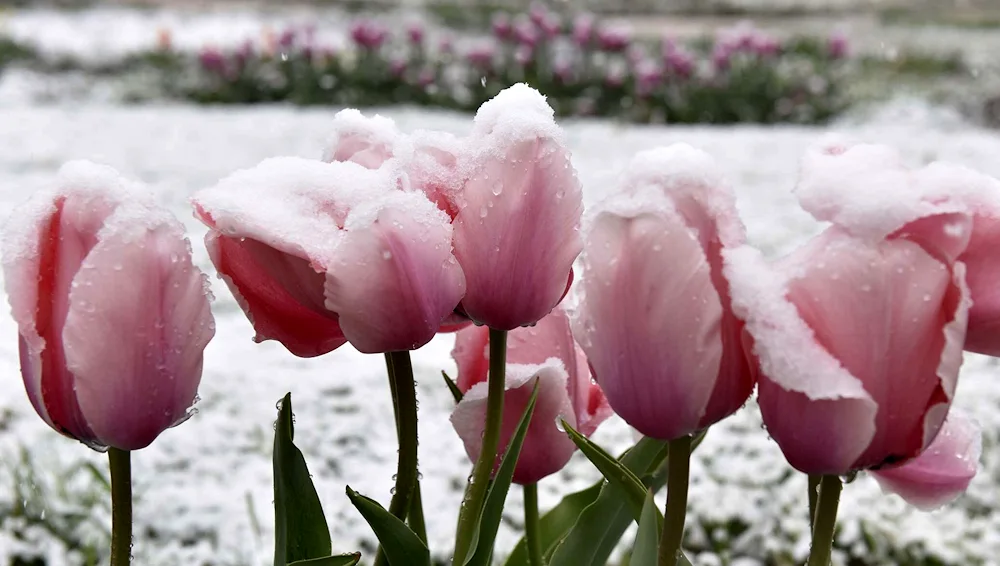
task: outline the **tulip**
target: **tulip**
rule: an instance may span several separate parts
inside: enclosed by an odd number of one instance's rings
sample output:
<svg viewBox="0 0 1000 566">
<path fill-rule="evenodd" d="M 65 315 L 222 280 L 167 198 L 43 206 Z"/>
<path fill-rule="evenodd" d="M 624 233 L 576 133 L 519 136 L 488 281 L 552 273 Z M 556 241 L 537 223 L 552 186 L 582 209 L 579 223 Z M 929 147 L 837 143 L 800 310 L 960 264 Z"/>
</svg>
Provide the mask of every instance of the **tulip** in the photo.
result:
<svg viewBox="0 0 1000 566">
<path fill-rule="evenodd" d="M 522 84 L 508 88 L 482 106 L 476 116 L 473 133 L 459 168 L 469 173 L 457 197 L 458 213 L 454 221 L 455 255 L 465 272 L 467 287 L 461 307 L 471 319 L 497 330 L 508 330 L 535 323 L 551 311 L 565 294 L 571 280 L 572 264 L 582 248 L 578 231 L 582 208 L 582 193 L 560 130 L 553 121 L 553 111 L 537 91 Z"/>
<path fill-rule="evenodd" d="M 879 220 L 882 232 L 889 233 L 917 217 L 935 212 L 963 212 L 972 216 L 972 227 L 967 246 L 957 259 L 966 266 L 966 280 L 972 300 L 964 346 L 966 350 L 993 356 L 1000 356 L 1000 295 L 996 282 L 1000 276 L 1000 260 L 994 250 L 1000 245 L 1000 181 L 967 168 L 939 162 L 917 169 L 909 169 L 895 150 L 885 146 L 860 144 L 837 138 L 828 138 L 806 154 L 796 192 L 802 206 L 819 219 L 839 223 L 849 222 L 852 216 L 862 215 L 869 220 Z"/>
<path fill-rule="evenodd" d="M 572 31 L 571 35 L 574 42 L 580 47 L 589 47 L 593 40 L 595 22 L 594 17 L 590 14 L 581 14 L 574 19 Z"/>
<path fill-rule="evenodd" d="M 369 169 L 378 169 L 384 162 L 393 157 L 400 134 L 392 120 L 378 115 L 370 118 L 355 109 L 345 109 L 335 115 L 333 123 L 333 132 L 323 156 L 323 162 L 343 162 L 350 161 L 361 165 Z"/>
<path fill-rule="evenodd" d="M 214 334 L 206 277 L 192 264 L 190 247 L 180 224 L 168 213 L 155 207 L 149 194 L 130 185 L 112 169 L 85 162 L 73 162 L 60 169 L 58 188 L 38 193 L 15 212 L 4 233 L 3 264 L 6 288 L 19 335 L 21 370 L 28 396 L 39 416 L 55 430 L 97 449 L 135 450 L 148 446 L 161 432 L 187 419 L 201 378 L 204 349 Z"/>
<path fill-rule="evenodd" d="M 504 411 L 500 446 L 506 446 L 526 406 L 537 378 L 539 383 L 538 401 L 514 473 L 514 481 L 523 485 L 533 483 L 563 468 L 575 450 L 575 444 L 555 426 L 555 421 L 561 417 L 587 437 L 612 413 L 599 387 L 592 383 L 585 355 L 573 339 L 568 316 L 562 309 L 556 309 L 532 327 L 516 329 L 509 334 L 508 341 Z M 450 418 L 464 444 L 471 460 L 477 460 L 481 448 L 486 414 L 487 370 L 489 366 L 488 347 L 488 329 L 481 326 L 472 326 L 457 332 L 455 349 L 452 354 L 459 368 L 457 385 L 465 395 Z"/>
<path fill-rule="evenodd" d="M 502 41 L 509 39 L 512 35 L 513 29 L 509 16 L 501 11 L 492 16 L 491 21 L 491 25 L 494 37 Z"/>
<path fill-rule="evenodd" d="M 965 345 L 966 350 L 1000 358 L 1000 273 L 1000 258 L 995 250 L 1000 249 L 1000 190 L 998 190 L 991 207 L 983 207 L 973 218 L 973 228 L 967 249 L 959 258 L 967 267 L 966 280 L 969 287 L 973 303 L 969 313 L 969 323 Z"/>
<path fill-rule="evenodd" d="M 955 262 L 968 240 L 970 217 L 954 213 L 922 216 L 885 236 L 856 236 L 836 224 L 776 265 L 767 266 L 753 249 L 732 250 L 726 257 L 736 311 L 746 318 L 746 329 L 759 363 L 759 402 L 766 427 L 792 466 L 809 474 L 843 475 L 853 471 L 901 463 L 916 457 L 934 440 L 948 412 L 961 364 L 969 302 L 962 264 Z"/>
<path fill-rule="evenodd" d="M 981 430 L 973 421 L 953 410 L 949 414 L 940 431 L 928 448 L 914 459 L 900 466 L 886 468 L 873 472 L 873 476 L 886 492 L 896 493 L 909 503 L 923 510 L 932 510 L 950 502 L 966 491 L 971 481 L 977 473 L 981 451 Z"/>
<path fill-rule="evenodd" d="M 399 190 L 400 176 L 391 166 L 372 171 L 352 162 L 325 163 L 295 158 L 278 158 L 265 161 L 253 169 L 238 172 L 194 197 L 197 216 L 211 229 L 205 240 L 211 259 L 256 329 L 256 340 L 278 339 L 293 355 L 308 357 L 324 354 L 350 341 L 360 352 L 371 353 L 416 349 L 430 340 L 464 294 L 465 279 L 452 253 L 450 220 L 421 193 Z"/>
<path fill-rule="evenodd" d="M 597 32 L 597 42 L 601 49 L 607 52 L 617 53 L 625 51 L 631 43 L 631 31 L 626 28 L 600 28 Z"/>
<path fill-rule="evenodd" d="M 638 153 L 626 170 L 618 191 L 595 209 L 585 237 L 581 303 L 575 329 L 599 383 L 616 413 L 644 435 L 669 440 L 688 435 L 728 416 L 746 401 L 754 385 L 741 338 L 742 325 L 730 308 L 729 285 L 722 272 L 722 250 L 742 244 L 745 238 L 732 195 L 714 173 L 717 167 L 707 155 L 684 144 Z"/>
</svg>

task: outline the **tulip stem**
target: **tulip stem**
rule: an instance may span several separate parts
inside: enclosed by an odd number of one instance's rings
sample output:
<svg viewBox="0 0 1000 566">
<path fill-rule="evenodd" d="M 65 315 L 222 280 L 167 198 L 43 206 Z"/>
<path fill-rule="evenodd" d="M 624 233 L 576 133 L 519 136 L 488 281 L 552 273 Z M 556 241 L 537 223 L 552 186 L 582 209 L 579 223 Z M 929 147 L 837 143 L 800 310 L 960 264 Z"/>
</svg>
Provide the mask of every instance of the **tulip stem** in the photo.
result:
<svg viewBox="0 0 1000 566">
<path fill-rule="evenodd" d="M 132 500 L 130 452 L 111 447 L 108 451 L 111 479 L 112 511 L 112 529 L 110 566 L 129 566 L 131 559 L 132 527 Z"/>
<path fill-rule="evenodd" d="M 809 518 L 810 530 L 815 522 L 816 508 L 822 475 L 812 474 L 808 474 L 808 492 L 809 514 Z"/>
<path fill-rule="evenodd" d="M 676 566 L 681 550 L 687 506 L 692 438 L 689 434 L 669 442 L 668 452 L 669 456 L 668 463 L 667 498 L 662 532 L 658 551 L 659 561 L 659 566 Z"/>
<path fill-rule="evenodd" d="M 397 469 L 393 493 L 388 510 L 391 514 L 405 521 L 407 514 L 414 513 L 411 507 L 411 500 L 417 480 L 418 461 L 417 452 L 418 440 L 416 396 L 415 387 L 409 351 L 398 351 L 385 354 L 390 380 L 390 389 L 393 400 L 399 449 Z M 380 546 L 374 564 L 380 566 L 385 563 L 386 558 Z"/>
<path fill-rule="evenodd" d="M 809 559 L 808 566 L 828 566 L 830 563 L 839 499 L 842 487 L 842 483 L 839 477 L 835 475 L 825 475 L 821 477 L 816 510 L 812 532 L 812 546 Z"/>
<path fill-rule="evenodd" d="M 504 399 L 507 332 L 490 328 L 489 333 L 489 365 L 486 419 L 480 454 L 473 468 L 473 472 L 467 487 L 459 515 L 453 564 L 462 565 L 470 553 L 474 551 L 473 542 L 476 538 L 481 514 L 489 482 L 496 460 L 503 414 L 503 403 Z"/>
<path fill-rule="evenodd" d="M 525 522 L 525 538 L 528 551 L 530 566 L 544 566 L 542 551 L 541 547 L 537 489 L 537 483 L 531 483 L 523 485 Z"/>
</svg>

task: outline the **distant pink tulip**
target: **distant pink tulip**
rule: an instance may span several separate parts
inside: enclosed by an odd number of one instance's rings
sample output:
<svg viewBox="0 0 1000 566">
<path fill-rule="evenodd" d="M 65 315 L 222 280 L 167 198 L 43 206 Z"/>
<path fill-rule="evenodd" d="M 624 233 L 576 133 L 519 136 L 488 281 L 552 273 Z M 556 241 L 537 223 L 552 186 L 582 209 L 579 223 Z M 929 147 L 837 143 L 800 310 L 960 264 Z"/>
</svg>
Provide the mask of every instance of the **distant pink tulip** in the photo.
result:
<svg viewBox="0 0 1000 566">
<path fill-rule="evenodd" d="M 203 350 L 215 333 L 205 276 L 192 264 L 190 247 L 180 223 L 169 213 L 156 207 L 148 194 L 124 181 L 113 169 L 84 162 L 73 162 L 61 168 L 57 190 L 40 192 L 15 212 L 4 233 L 3 262 L 6 289 L 19 332 L 21 370 L 28 396 L 38 415 L 56 431 L 99 450 L 109 447 L 132 451 L 148 446 L 162 431 L 185 420 L 195 399 L 202 372 Z"/>
<path fill-rule="evenodd" d="M 836 33 L 829 38 L 827 47 L 830 57 L 837 59 L 841 59 L 845 57 L 849 54 L 849 42 L 846 36 L 842 33 Z"/>
<path fill-rule="evenodd" d="M 493 15 L 491 25 L 494 37 L 503 41 L 511 38 L 513 29 L 509 16 L 503 13 L 498 13 Z"/>
<path fill-rule="evenodd" d="M 595 18 L 590 14 L 581 14 L 574 19 L 572 32 L 572 36 L 574 43 L 581 47 L 589 47 L 593 41 L 595 24 Z"/>
<path fill-rule="evenodd" d="M 708 155 L 683 144 L 639 153 L 626 170 L 619 190 L 595 209 L 585 238 L 581 301 L 574 330 L 613 410 L 644 435 L 664 440 L 675 439 L 711 425 L 741 408 L 755 385 L 742 340 L 742 324 L 730 307 L 729 284 L 722 271 L 722 251 L 744 244 L 744 228 L 737 215 L 734 198 L 715 173 L 717 167 Z"/>
<path fill-rule="evenodd" d="M 540 39 L 540 33 L 538 29 L 534 27 L 530 21 L 525 20 L 521 20 L 516 22 L 513 28 L 513 37 L 522 47 L 532 48 L 536 47 Z"/>
<path fill-rule="evenodd" d="M 465 58 L 472 66 L 484 71 L 492 71 L 496 54 L 496 48 L 491 44 L 480 44 L 472 47 L 466 52 Z"/>
<path fill-rule="evenodd" d="M 416 22 L 412 22 L 406 26 L 407 37 L 410 43 L 414 45 L 419 45 L 423 43 L 425 32 L 423 24 Z"/>
<path fill-rule="evenodd" d="M 350 32 L 351 37 L 355 45 L 365 50 L 377 50 L 383 46 L 389 38 L 389 30 L 382 24 L 373 20 L 364 20 L 355 22 L 351 25 Z"/>
<path fill-rule="evenodd" d="M 759 363 L 759 401 L 765 425 L 793 467 L 811 474 L 836 474 L 903 463 L 919 455 L 934 440 L 949 410 L 961 363 L 969 303 L 963 265 L 955 260 L 966 248 L 971 224 L 967 214 L 928 212 L 885 234 L 888 221 L 906 202 L 902 198 L 878 215 L 843 217 L 823 233 L 773 266 L 766 265 L 754 249 L 738 249 L 726 256 L 736 312 L 745 317 L 747 334 Z"/>
<path fill-rule="evenodd" d="M 455 255 L 465 272 L 467 287 L 461 308 L 473 320 L 499 330 L 508 330 L 535 323 L 551 311 L 565 294 L 571 280 L 572 264 L 582 248 L 578 231 L 582 209 L 582 191 L 571 163 L 562 132 L 554 122 L 553 111 L 538 92 L 521 83 L 506 89 L 479 109 L 463 158 L 468 161 L 458 167 L 468 174 L 457 197 L 458 213 L 454 221 Z"/>
<path fill-rule="evenodd" d="M 600 48 L 604 51 L 618 53 L 626 51 L 631 43 L 631 31 L 625 28 L 599 28 L 597 32 L 597 41 Z"/>
<path fill-rule="evenodd" d="M 237 172 L 212 188 L 200 192 L 194 199 L 197 215 L 211 230 L 205 239 L 212 260 L 257 331 L 257 340 L 276 339 L 297 356 L 310 357 L 329 352 L 349 340 L 360 352 L 371 353 L 415 349 L 428 342 L 451 315 L 464 292 L 465 280 L 452 252 L 450 219 L 420 192 L 400 190 L 399 172 L 388 166 L 373 171 L 351 162 L 328 163 L 292 158 L 268 159 L 253 169 Z"/>
<path fill-rule="evenodd" d="M 948 416 L 939 433 L 927 449 L 914 459 L 900 466 L 875 470 L 871 473 L 885 491 L 896 493 L 909 503 L 923 510 L 932 510 L 950 502 L 965 492 L 978 470 L 981 451 L 981 432 L 977 424 L 953 410 Z"/>
<path fill-rule="evenodd" d="M 514 482 L 522 484 L 533 483 L 563 468 L 577 448 L 555 424 L 560 417 L 587 437 L 612 413 L 599 387 L 591 382 L 586 356 L 573 340 L 568 317 L 561 309 L 556 309 L 533 327 L 516 329 L 509 334 L 507 356 L 507 382 L 501 438 L 501 447 L 507 445 L 526 406 L 537 378 L 540 389 L 535 411 L 514 474 Z M 450 419 L 464 443 L 470 459 L 478 459 L 486 416 L 486 383 L 489 365 L 488 346 L 488 328 L 474 325 L 458 332 L 453 356 L 459 366 L 458 387 L 465 395 Z"/>
</svg>

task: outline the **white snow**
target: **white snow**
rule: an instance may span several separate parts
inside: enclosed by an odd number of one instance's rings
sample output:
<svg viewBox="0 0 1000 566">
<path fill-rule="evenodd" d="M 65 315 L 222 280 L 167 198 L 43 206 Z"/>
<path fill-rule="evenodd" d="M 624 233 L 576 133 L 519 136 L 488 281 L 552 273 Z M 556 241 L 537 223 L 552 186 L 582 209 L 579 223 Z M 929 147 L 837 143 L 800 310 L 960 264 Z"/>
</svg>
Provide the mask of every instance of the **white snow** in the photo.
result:
<svg viewBox="0 0 1000 566">
<path fill-rule="evenodd" d="M 270 562 L 273 518 L 270 457 L 276 401 L 291 390 L 297 417 L 296 442 L 305 454 L 325 508 L 337 551 L 372 550 L 374 539 L 343 493 L 345 485 L 387 503 L 397 448 L 382 356 L 362 355 L 347 346 L 318 359 L 296 359 L 275 342 L 254 344 L 252 328 L 223 283 L 213 278 L 218 335 L 208 347 L 198 415 L 134 455 L 136 562 L 152 566 L 184 564 L 262 565 Z M 94 102 L 37 106 L 7 100 L 0 115 L 0 207 L 5 211 L 56 182 L 60 163 L 81 157 L 105 163 L 151 186 L 158 200 L 182 218 L 192 238 L 196 264 L 212 273 L 205 249 L 197 243 L 206 230 L 191 214 L 189 197 L 234 172 L 280 154 L 316 159 L 322 155 L 336 109 L 265 107 L 110 106 Z M 640 151 L 681 141 L 710 153 L 733 186 L 750 241 L 769 257 L 782 254 L 817 232 L 821 225 L 798 207 L 792 191 L 803 149 L 820 139 L 827 129 L 806 127 L 635 127 L 607 121 L 562 121 L 588 205 L 600 200 L 614 185 L 607 182 Z M 1000 507 L 998 436 L 1000 432 L 1000 362 L 968 354 L 955 402 L 984 426 L 983 469 L 966 494 L 953 505 L 929 514 L 915 512 L 896 497 L 885 497 L 873 479 L 863 476 L 845 488 L 841 509 L 842 540 L 877 556 L 887 549 L 912 545 L 953 564 L 984 563 L 1000 553 L 1000 518 L 988 511 Z M 750 524 L 732 545 L 735 554 L 752 556 L 772 547 L 801 560 L 808 549 L 804 476 L 793 473 L 761 428 L 753 401 L 737 415 L 713 428 L 693 458 L 689 529 L 693 540 L 711 541 L 735 517 Z M 455 338 L 444 334 L 413 355 L 420 405 L 422 487 L 432 550 L 443 558 L 451 543 L 461 493 L 470 469 L 463 447 L 447 419 L 454 403 L 438 372 L 456 372 L 449 354 Z M 853 138 L 895 146 L 908 162 L 950 161 L 1000 176 L 1000 139 L 994 133 L 939 116 L 934 108 L 901 106 L 890 113 L 842 123 L 837 127 Z M 19 382 L 16 326 L 11 316 L 0 315 L 0 372 L 9 381 L 0 391 L 0 413 L 6 428 L 0 440 L 0 486 L 12 486 L 20 447 L 28 447 L 41 474 L 23 488 L 32 491 L 58 483 L 56 478 L 85 462 L 106 466 L 100 455 L 53 432 L 35 415 Z M 425 127 L 464 134 L 472 130 L 472 116 L 402 108 L 379 109 L 406 133 Z M 541 507 L 550 507 L 565 493 L 591 484 L 599 475 L 579 454 L 563 472 L 541 483 Z M 600 427 L 593 439 L 614 453 L 633 442 L 630 430 L 614 418 Z M 50 514 L 79 505 L 86 489 L 74 488 L 47 501 Z M 73 563 L 51 538 L 36 532 L 36 547 L 51 557 L 52 564 Z M 508 523 L 520 526 L 520 492 L 514 489 L 509 499 Z M 97 538 L 108 511 L 87 506 L 98 526 L 87 527 Z M 505 524 L 498 539 L 501 550 L 512 546 L 517 534 Z M 0 560 L 18 545 L 5 533 L 0 534 Z M 15 495 L 0 489 L 0 503 L 11 504 Z"/>
</svg>

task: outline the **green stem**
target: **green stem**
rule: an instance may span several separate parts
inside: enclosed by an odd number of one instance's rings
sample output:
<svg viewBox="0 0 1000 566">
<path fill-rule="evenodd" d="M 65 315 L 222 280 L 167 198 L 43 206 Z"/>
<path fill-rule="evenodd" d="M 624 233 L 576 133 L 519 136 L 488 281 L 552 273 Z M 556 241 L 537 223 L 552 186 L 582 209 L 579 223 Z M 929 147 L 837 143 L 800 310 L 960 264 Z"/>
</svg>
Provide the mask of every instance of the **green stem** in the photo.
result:
<svg viewBox="0 0 1000 566">
<path fill-rule="evenodd" d="M 453 564 L 462 565 L 473 549 L 473 542 L 479 527 L 479 522 L 489 482 L 496 460 L 503 414 L 503 407 L 505 384 L 506 348 L 507 332 L 491 329 L 489 331 L 489 361 L 488 390 L 486 418 L 481 451 L 473 470 L 459 515 Z"/>
<path fill-rule="evenodd" d="M 541 544 L 541 536 L 539 522 L 539 517 L 537 491 L 537 482 L 523 485 L 525 522 L 525 538 L 528 551 L 530 566 L 544 566 Z"/>
<path fill-rule="evenodd" d="M 108 451 L 111 479 L 112 513 L 111 566 L 129 566 L 131 559 L 132 527 L 132 501 L 130 452 L 111 447 Z"/>
<path fill-rule="evenodd" d="M 413 532 L 426 544 L 427 542 L 426 526 L 423 511 L 419 475 L 418 474 L 410 504 L 410 509 L 407 518 L 407 522 Z"/>
<path fill-rule="evenodd" d="M 822 476 L 815 474 L 808 474 L 808 491 L 809 513 L 809 520 L 810 527 L 811 529 L 815 521 L 816 508 L 820 484 Z"/>
<path fill-rule="evenodd" d="M 386 353 L 387 368 L 390 374 L 390 389 L 394 403 L 399 448 L 397 469 L 393 493 L 388 510 L 393 515 L 404 520 L 411 511 L 411 499 L 417 480 L 417 447 L 418 443 L 416 395 L 411 362 L 408 351 Z M 374 564 L 378 566 L 385 564 L 386 558 L 383 551 L 379 547 Z"/>
<path fill-rule="evenodd" d="M 809 559 L 808 566 L 826 566 L 830 564 L 840 493 L 842 488 L 842 483 L 839 477 L 834 475 L 825 475 L 821 477 L 816 511 L 812 533 L 812 546 Z"/>
<path fill-rule="evenodd" d="M 691 448 L 692 444 L 692 437 L 688 435 L 669 441 L 667 496 L 663 528 L 658 552 L 659 560 L 659 566 L 676 566 L 681 550 L 687 504 Z"/>
</svg>

